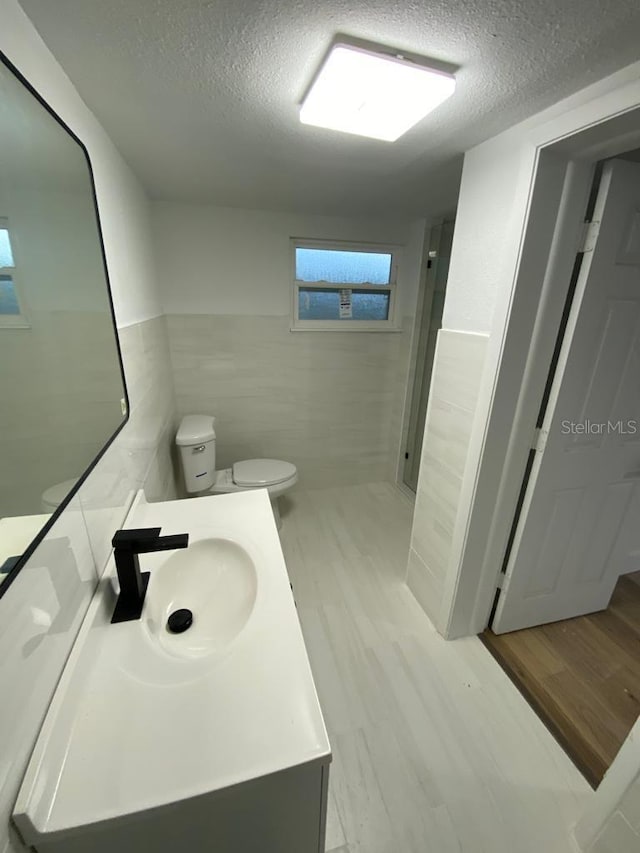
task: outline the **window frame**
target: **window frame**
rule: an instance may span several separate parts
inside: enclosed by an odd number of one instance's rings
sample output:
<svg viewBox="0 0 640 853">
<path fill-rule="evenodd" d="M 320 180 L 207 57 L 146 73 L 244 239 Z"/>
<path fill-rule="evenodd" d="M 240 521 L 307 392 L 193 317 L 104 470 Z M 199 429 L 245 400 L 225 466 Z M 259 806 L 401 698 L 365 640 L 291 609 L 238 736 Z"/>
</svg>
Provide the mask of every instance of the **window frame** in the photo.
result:
<svg viewBox="0 0 640 853">
<path fill-rule="evenodd" d="M 7 231 L 14 265 L 10 267 L 6 267 L 0 266 L 0 275 L 6 275 L 10 276 L 19 310 L 19 314 L 4 314 L 0 313 L 0 329 L 27 329 L 31 328 L 28 318 L 25 312 L 24 302 L 19 285 L 19 279 L 16 242 L 9 223 L 9 217 L 4 216 L 0 216 L 0 229 Z"/>
<path fill-rule="evenodd" d="M 290 241 L 291 273 L 292 286 L 291 293 L 291 331 L 323 331 L 396 332 L 400 331 L 397 318 L 398 306 L 398 278 L 397 274 L 402 247 L 396 244 L 360 242 L 320 239 L 311 239 L 292 237 Z M 389 283 L 385 285 L 369 283 L 356 284 L 320 281 L 316 282 L 303 281 L 296 278 L 296 248 L 342 251 L 367 252 L 378 254 L 391 254 L 391 262 Z M 389 293 L 388 319 L 371 321 L 349 319 L 339 320 L 300 320 L 299 315 L 299 293 L 301 289 L 334 290 L 338 291 L 342 289 L 382 292 Z"/>
</svg>

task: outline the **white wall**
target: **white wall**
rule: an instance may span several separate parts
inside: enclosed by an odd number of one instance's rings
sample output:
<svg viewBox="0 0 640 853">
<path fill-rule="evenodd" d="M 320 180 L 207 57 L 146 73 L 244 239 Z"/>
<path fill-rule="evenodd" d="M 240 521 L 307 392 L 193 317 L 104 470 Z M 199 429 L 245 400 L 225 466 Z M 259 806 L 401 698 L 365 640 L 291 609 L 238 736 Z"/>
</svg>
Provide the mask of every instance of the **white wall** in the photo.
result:
<svg viewBox="0 0 640 853">
<path fill-rule="evenodd" d="M 240 458 L 263 457 L 285 458 L 297 465 L 302 487 L 319 487 L 394 479 L 401 445 L 401 422 L 408 376 L 412 316 L 415 311 L 425 225 L 423 220 L 347 218 L 288 214 L 193 205 L 161 203 L 154 206 L 154 225 L 164 309 L 168 318 L 178 413 L 208 412 L 217 416 L 217 467 L 227 467 Z M 325 332 L 289 332 L 293 276 L 290 237 L 385 243 L 403 246 L 398 273 L 401 333 Z"/>
<path fill-rule="evenodd" d="M 465 158 L 445 315 L 445 324 L 469 329 L 471 313 L 466 307 L 473 302 L 484 306 L 477 323 L 479 331 L 490 330 L 486 361 L 458 507 L 440 625 L 451 637 L 483 629 L 476 603 L 480 570 L 494 522 L 493 511 L 514 417 L 518 414 L 526 353 L 520 346 L 517 358 L 513 356 L 514 341 L 531 338 L 538 310 L 536 286 L 544 276 L 545 257 L 532 285 L 514 290 L 515 283 L 541 259 L 522 255 L 525 230 L 533 197 L 533 188 L 539 150 L 629 110 L 640 102 L 640 62 L 557 104 L 467 153 Z M 494 408 L 495 385 L 499 380 L 502 391 L 502 409 Z M 474 262 L 486 253 L 491 246 L 492 267 Z M 539 232 L 551 231 L 554 222 L 538 221 Z M 511 357 L 503 358 L 503 347 L 510 347 Z M 491 555 L 488 563 L 492 565 L 501 558 Z M 507 325 L 517 312 L 518 324 Z M 558 167 L 560 188 L 564 174 Z M 553 347 L 553 332 L 547 335 Z M 477 215 L 482 200 L 482 216 Z M 510 401 L 505 403 L 505 388 Z M 474 620 L 467 614 L 478 613 Z"/>
<path fill-rule="evenodd" d="M 139 184 L 41 40 L 15 0 L 0 0 L 0 48 L 87 145 L 93 164 L 118 325 L 128 326 L 123 335 L 124 363 L 130 385 L 132 408 L 131 420 L 82 489 L 74 505 L 65 511 L 0 602 L 0 851 L 22 849 L 18 839 L 9 837 L 9 815 L 35 738 L 94 587 L 108 557 L 110 536 L 121 522 L 132 491 L 144 483 L 158 497 L 171 488 L 167 472 L 168 439 L 173 421 L 173 400 L 169 376 L 166 331 L 160 312 L 150 235 L 149 204 Z"/>
<path fill-rule="evenodd" d="M 89 172 L 83 188 L 64 190 L 58 187 L 44 186 L 40 189 L 22 186 L 0 186 L 0 209 L 9 221 L 10 236 L 16 265 L 15 275 L 27 316 L 34 312 L 103 312 L 108 309 L 108 297 L 105 291 L 101 252 L 90 192 Z M 77 162 L 78 170 L 87 169 L 81 156 Z"/>
<path fill-rule="evenodd" d="M 407 584 L 436 627 L 441 628 L 440 617 L 464 472 L 486 350 L 487 335 L 441 329 L 438 333 L 424 432 L 407 570 Z"/>
<path fill-rule="evenodd" d="M 468 331 L 489 332 L 495 337 L 503 329 L 517 267 L 524 225 L 529 208 L 532 174 L 535 168 L 537 146 L 559 141 L 581 128 L 586 128 L 629 109 L 640 72 L 640 64 L 636 63 L 586 88 L 467 152 L 464 161 L 443 323 L 445 328 Z M 494 316 L 497 308 L 501 315 Z"/>
<path fill-rule="evenodd" d="M 522 216 L 522 203 L 527 201 L 527 171 L 522 169 L 521 151 L 508 140 L 489 152 L 482 146 L 467 153 L 464 160 L 462 181 L 456 220 L 443 317 L 443 328 L 459 331 L 487 333 L 491 330 L 495 306 L 505 269 L 512 260 L 513 244 L 510 238 L 512 223 Z"/>
<path fill-rule="evenodd" d="M 479 383 L 472 430 L 466 441 L 462 482 L 456 501 L 452 534 L 446 552 L 440 555 L 440 563 L 446 566 L 442 599 L 431 613 L 439 630 L 453 637 L 483 629 L 451 606 L 467 598 L 469 611 L 474 608 L 478 574 L 492 525 L 496 494 L 483 494 L 474 500 L 477 478 L 484 476 L 481 462 L 486 462 L 486 478 L 495 478 L 495 490 L 506 450 L 514 412 L 502 418 L 505 436 L 488 429 L 495 386 L 500 369 L 507 382 L 511 376 L 514 396 L 519 393 L 523 366 L 512 361 L 501 363 L 507 324 L 513 308 L 514 284 L 519 274 L 524 231 L 531 203 L 538 149 L 631 108 L 640 95 L 640 64 L 636 64 L 574 95 L 468 152 L 465 156 L 443 319 L 443 330 L 471 334 L 488 334 L 485 368 Z M 536 301 L 523 290 L 518 297 L 518 309 L 528 320 L 512 332 L 515 337 L 531 336 L 537 308 Z M 474 365 L 459 364 L 460 375 L 473 374 Z M 426 435 L 423 459 L 428 458 L 431 439 Z M 468 570 L 460 576 L 461 564 Z"/>
<path fill-rule="evenodd" d="M 454 637 L 482 630 L 486 622 L 481 622 L 478 582 L 493 524 L 500 476 L 514 418 L 518 415 L 519 396 L 526 355 L 523 351 L 521 364 L 503 356 L 503 347 L 512 337 L 530 341 L 537 312 L 537 298 L 525 287 L 514 290 L 514 283 L 532 267 L 532 259 L 523 254 L 524 236 L 533 196 L 538 150 L 640 105 L 640 62 L 560 103 L 469 152 L 465 158 L 444 316 L 445 328 L 463 333 L 489 332 L 484 372 L 478 386 L 478 397 L 472 431 L 466 438 L 466 458 L 460 490 L 456 498 L 454 529 L 447 552 L 443 596 L 432 615 L 440 631 Z M 639 816 L 638 752 L 631 741 L 622 746 L 627 765 L 622 772 L 618 757 L 595 795 L 588 811 L 600 820 L 605 812 L 610 816 L 593 849 L 615 853 L 636 849 Z M 499 378 L 511 395 L 496 415 L 493 411 L 495 383 Z M 578 837 L 585 846 L 596 824 L 587 815 Z M 436 449 L 437 435 L 425 435 L 425 455 Z M 541 231 L 552 229 L 553 223 L 538 222 Z M 517 310 L 518 322 L 513 329 L 508 323 Z M 500 557 L 490 560 L 494 572 Z M 462 364 L 458 366 L 461 376 L 467 372 Z"/>
<path fill-rule="evenodd" d="M 639 771 L 603 827 L 593 845 L 588 848 L 589 853 L 629 853 L 640 850 L 640 773 Z"/>
<path fill-rule="evenodd" d="M 15 279 L 30 328 L 0 330 L 0 399 L 4 402 L 0 410 L 0 516 L 26 515 L 41 512 L 41 495 L 46 488 L 80 475 L 104 444 L 105 431 L 112 432 L 121 421 L 120 399 L 123 394 L 108 296 L 104 282 L 103 265 L 84 155 L 78 148 L 75 168 L 86 171 L 85 188 L 67 192 L 51 185 L 27 188 L 17 179 L 10 188 L 0 179 L 0 209 L 8 218 L 16 265 Z M 8 157 L 3 164 L 10 175 L 11 161 Z"/>
<path fill-rule="evenodd" d="M 161 202 L 153 205 L 153 214 L 163 307 L 166 314 L 199 314 L 270 316 L 288 316 L 290 311 L 292 272 L 290 246 L 291 237 L 386 243 L 404 246 L 398 281 L 401 297 L 400 316 L 414 315 L 425 224 L 424 220 L 341 218 Z"/>
<path fill-rule="evenodd" d="M 614 762 L 605 775 L 589 808 L 575 827 L 575 838 L 581 850 L 591 853 L 629 853 L 640 850 L 640 719 L 635 724 L 619 752 Z"/>
</svg>

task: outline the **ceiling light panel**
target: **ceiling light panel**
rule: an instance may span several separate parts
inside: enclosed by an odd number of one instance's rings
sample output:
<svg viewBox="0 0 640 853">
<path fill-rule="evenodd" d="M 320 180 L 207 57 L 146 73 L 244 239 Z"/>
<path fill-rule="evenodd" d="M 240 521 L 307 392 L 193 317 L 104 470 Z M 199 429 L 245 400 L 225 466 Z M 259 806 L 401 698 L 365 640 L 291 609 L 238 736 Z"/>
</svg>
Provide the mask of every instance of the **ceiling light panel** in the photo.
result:
<svg viewBox="0 0 640 853">
<path fill-rule="evenodd" d="M 336 44 L 331 50 L 304 101 L 300 111 L 300 119 L 303 123 L 386 141 L 394 141 L 454 93 L 455 77 L 401 58 L 380 54 L 343 44 Z"/>
</svg>

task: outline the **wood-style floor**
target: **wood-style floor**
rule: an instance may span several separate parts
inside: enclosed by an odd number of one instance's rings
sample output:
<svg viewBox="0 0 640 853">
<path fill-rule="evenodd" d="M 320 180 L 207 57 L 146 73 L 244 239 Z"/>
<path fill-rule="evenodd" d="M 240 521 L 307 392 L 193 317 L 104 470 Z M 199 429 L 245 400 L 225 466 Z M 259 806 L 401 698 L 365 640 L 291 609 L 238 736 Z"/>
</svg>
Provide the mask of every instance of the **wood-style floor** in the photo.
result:
<svg viewBox="0 0 640 853">
<path fill-rule="evenodd" d="M 573 850 L 571 830 L 593 796 L 588 784 L 477 637 L 448 642 L 438 635 L 404 583 L 412 510 L 409 503 L 391 483 L 295 492 L 285 503 L 281 537 L 309 655 L 333 750 L 326 850 L 336 853 L 568 853 Z"/>
<path fill-rule="evenodd" d="M 485 632 L 482 639 L 594 787 L 599 784 L 640 713 L 640 572 L 620 577 L 609 607 L 606 611 L 497 636 L 490 631 Z"/>
</svg>

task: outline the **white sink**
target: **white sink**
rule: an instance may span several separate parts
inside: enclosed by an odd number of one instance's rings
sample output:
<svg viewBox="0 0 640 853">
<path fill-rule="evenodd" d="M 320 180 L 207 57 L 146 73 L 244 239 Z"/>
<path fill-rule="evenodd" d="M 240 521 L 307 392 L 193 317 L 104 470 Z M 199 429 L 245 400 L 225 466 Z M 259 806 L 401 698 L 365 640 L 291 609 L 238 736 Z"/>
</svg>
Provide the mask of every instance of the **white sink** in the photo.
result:
<svg viewBox="0 0 640 853">
<path fill-rule="evenodd" d="M 113 624 L 115 566 L 111 563 L 93 599 L 45 719 L 15 807 L 14 819 L 27 844 L 48 851 L 47 844 L 59 839 L 65 851 L 95 849 L 84 837 L 92 826 L 122 826 L 124 833 L 131 820 L 181 802 L 196 802 L 237 785 L 311 763 L 328 765 L 330 749 L 308 661 L 267 490 L 259 490 L 148 505 L 140 492 L 123 526 L 132 528 L 162 527 L 161 535 L 189 533 L 188 549 L 140 555 L 141 570 L 151 572 L 141 620 Z M 166 628 L 168 615 L 183 607 L 193 611 L 193 624 L 182 634 L 170 634 Z"/>
<path fill-rule="evenodd" d="M 146 600 L 144 620 L 150 634 L 163 650 L 172 655 L 190 658 L 224 653 L 247 624 L 253 611 L 257 596 L 258 580 L 255 564 L 245 549 L 234 540 L 223 538 L 205 538 L 194 542 L 185 550 L 176 551 L 154 570 Z M 190 627 L 182 633 L 171 633 L 166 625 L 169 617 L 174 611 L 185 608 L 193 613 L 193 621 Z"/>
</svg>

